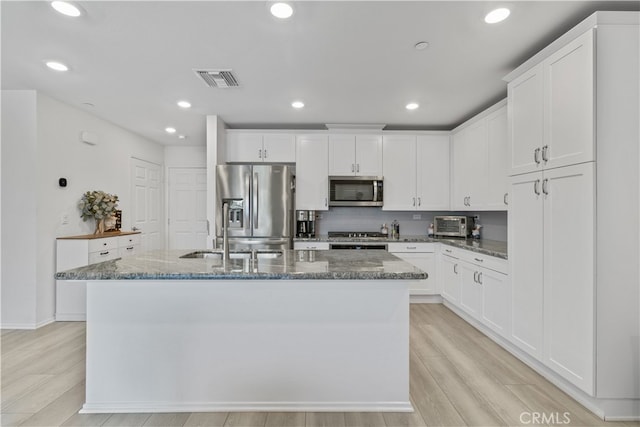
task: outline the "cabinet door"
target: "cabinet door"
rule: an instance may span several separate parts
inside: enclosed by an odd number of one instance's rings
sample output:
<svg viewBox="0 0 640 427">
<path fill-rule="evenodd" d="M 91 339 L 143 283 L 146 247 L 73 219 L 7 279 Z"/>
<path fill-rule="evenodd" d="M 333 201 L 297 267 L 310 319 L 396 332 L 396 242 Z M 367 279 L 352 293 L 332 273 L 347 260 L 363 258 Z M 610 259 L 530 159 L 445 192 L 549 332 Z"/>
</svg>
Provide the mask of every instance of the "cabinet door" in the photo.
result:
<svg viewBox="0 0 640 427">
<path fill-rule="evenodd" d="M 508 275 L 488 269 L 480 269 L 481 274 L 479 280 L 483 288 L 482 303 L 482 321 L 500 335 L 508 339 L 510 338 L 511 308 L 511 290 Z"/>
<path fill-rule="evenodd" d="M 460 289 L 461 285 L 459 271 L 459 263 L 458 259 L 442 254 L 440 256 L 440 263 L 438 271 L 442 293 L 442 297 L 454 304 L 459 304 L 460 298 Z"/>
<path fill-rule="evenodd" d="M 355 175 L 355 153 L 356 149 L 355 140 L 356 142 L 355 135 L 329 135 L 329 175 L 334 176 L 344 176 Z"/>
<path fill-rule="evenodd" d="M 515 176 L 511 178 L 508 218 L 508 255 L 512 288 L 512 322 L 511 327 L 512 341 L 521 348 L 538 359 L 542 359 L 543 317 L 543 221 L 542 174 L 538 172 L 529 174 Z"/>
<path fill-rule="evenodd" d="M 263 148 L 262 157 L 264 162 L 277 163 L 294 163 L 296 160 L 296 154 L 295 135 L 291 134 L 270 134 L 268 133 L 263 135 Z"/>
<path fill-rule="evenodd" d="M 424 280 L 412 281 L 410 285 L 410 295 L 429 295 L 437 293 L 435 283 L 436 285 L 435 266 L 435 253 L 392 253 L 396 256 L 420 269 L 428 274 L 428 278 Z"/>
<path fill-rule="evenodd" d="M 545 80 L 545 143 L 542 160 L 546 159 L 544 168 L 553 168 L 586 162 L 595 160 L 594 130 L 595 126 L 594 113 L 594 70 L 595 64 L 593 56 L 593 31 L 592 29 L 554 54 L 544 62 Z"/>
<path fill-rule="evenodd" d="M 399 211 L 415 210 L 417 205 L 416 190 L 416 137 L 411 135 L 385 135 L 383 142 L 383 156 L 385 160 L 383 165 L 384 187 L 384 205 L 382 210 Z"/>
<path fill-rule="evenodd" d="M 299 135 L 296 139 L 296 209 L 301 210 L 328 210 L 328 137 L 325 135 Z"/>
<path fill-rule="evenodd" d="M 375 177 L 382 176 L 383 172 L 382 151 L 382 135 L 356 135 L 356 175 L 363 176 L 373 176 Z"/>
<path fill-rule="evenodd" d="M 467 129 L 463 129 L 452 136 L 451 165 L 452 169 L 451 178 L 451 208 L 454 210 L 459 210 L 463 211 L 468 209 L 467 204 L 467 198 L 471 192 L 468 186 L 468 180 L 466 174 L 466 164 L 468 161 L 469 150 L 467 148 L 468 144 Z"/>
<path fill-rule="evenodd" d="M 462 156 L 464 160 L 463 165 L 463 178 L 466 182 L 465 187 L 469 189 L 467 204 L 467 210 L 473 210 L 484 209 L 486 206 L 486 196 L 488 181 L 488 157 L 487 134 L 487 121 L 484 119 L 468 127 L 466 139 L 465 152 Z"/>
<path fill-rule="evenodd" d="M 578 387 L 592 395 L 594 390 L 594 337 L 595 237 L 594 162 L 579 165 L 544 171 L 544 274 L 545 362 L 548 366 Z"/>
<path fill-rule="evenodd" d="M 508 177 L 507 166 L 508 136 L 507 107 L 504 106 L 487 117 L 487 146 L 488 158 L 487 171 L 488 183 L 486 189 L 486 201 L 485 208 L 491 210 L 507 210 Z"/>
<path fill-rule="evenodd" d="M 263 139 L 262 134 L 254 133 L 232 132 L 234 133 L 227 133 L 227 141 L 226 148 L 227 152 L 226 157 L 227 162 L 262 162 Z"/>
<path fill-rule="evenodd" d="M 543 145 L 544 120 L 543 113 L 543 81 L 542 64 L 539 64 L 508 84 L 509 143 L 508 160 L 509 175 L 514 175 L 531 172 L 542 169 L 541 156 L 540 150 Z"/>
<path fill-rule="evenodd" d="M 449 167 L 450 139 L 448 135 L 418 135 L 416 145 L 416 183 L 417 209 L 426 211 L 435 210 L 449 210 L 450 206 L 450 172 Z M 384 168 L 386 172 L 387 158 L 385 154 Z M 387 176 L 385 171 L 385 191 L 386 189 Z M 385 205 L 387 195 L 385 192 Z"/>
<path fill-rule="evenodd" d="M 461 261 L 459 264 L 459 272 L 461 277 L 460 298 L 460 306 L 469 314 L 476 319 L 480 319 L 481 315 L 480 316 L 482 305 L 482 288 L 479 282 L 479 273 L 478 269 L 475 265 Z"/>
</svg>

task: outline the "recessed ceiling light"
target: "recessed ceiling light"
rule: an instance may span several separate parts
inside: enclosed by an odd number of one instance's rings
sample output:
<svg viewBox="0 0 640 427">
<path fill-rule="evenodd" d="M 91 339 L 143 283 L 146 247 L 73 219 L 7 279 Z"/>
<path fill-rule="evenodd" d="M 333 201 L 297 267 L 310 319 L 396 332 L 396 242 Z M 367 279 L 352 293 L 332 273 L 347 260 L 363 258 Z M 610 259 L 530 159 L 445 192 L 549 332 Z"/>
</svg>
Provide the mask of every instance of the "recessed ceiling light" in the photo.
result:
<svg viewBox="0 0 640 427">
<path fill-rule="evenodd" d="M 178 135 L 178 138 L 181 139 L 186 139 L 186 136 L 184 135 Z"/>
<path fill-rule="evenodd" d="M 415 103 L 411 102 L 413 103 L 409 103 L 406 105 L 406 109 L 410 110 L 414 110 L 418 108 L 419 106 L 419 104 Z"/>
<path fill-rule="evenodd" d="M 422 41 L 415 44 L 414 47 L 417 50 L 425 50 L 429 45 L 429 43 L 425 41 Z"/>
<path fill-rule="evenodd" d="M 165 131 L 170 134 L 174 134 L 176 131 L 176 129 L 172 127 L 169 127 L 165 128 Z"/>
<path fill-rule="evenodd" d="M 281 19 L 285 19 L 291 17 L 293 13 L 293 9 L 291 5 L 281 2 L 277 2 L 270 7 L 270 11 L 272 15 L 276 17 Z"/>
<path fill-rule="evenodd" d="M 46 64 L 48 68 L 58 71 L 68 71 L 69 67 L 64 64 L 60 62 L 54 61 L 47 61 Z"/>
<path fill-rule="evenodd" d="M 77 17 L 81 15 L 81 12 L 79 8 L 73 4 L 65 1 L 52 1 L 51 6 L 57 11 L 62 14 L 73 17 Z"/>
<path fill-rule="evenodd" d="M 485 22 L 491 24 L 497 23 L 502 21 L 506 19 L 510 14 L 510 10 L 506 8 L 497 8 L 488 13 L 485 17 Z"/>
<path fill-rule="evenodd" d="M 178 101 L 177 104 L 179 107 L 184 108 L 186 109 L 191 107 L 191 103 L 187 101 L 181 100 L 182 101 Z"/>
<path fill-rule="evenodd" d="M 303 102 L 299 101 L 295 101 L 291 104 L 293 108 L 299 109 L 303 108 L 305 104 Z"/>
</svg>

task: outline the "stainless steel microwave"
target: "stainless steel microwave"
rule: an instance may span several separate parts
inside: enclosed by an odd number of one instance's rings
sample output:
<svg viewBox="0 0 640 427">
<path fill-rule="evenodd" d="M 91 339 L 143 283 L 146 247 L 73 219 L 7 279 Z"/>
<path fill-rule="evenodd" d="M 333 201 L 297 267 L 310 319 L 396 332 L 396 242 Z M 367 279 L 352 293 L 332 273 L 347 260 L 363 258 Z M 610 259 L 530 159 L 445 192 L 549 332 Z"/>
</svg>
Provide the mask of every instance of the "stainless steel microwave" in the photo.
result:
<svg viewBox="0 0 640 427">
<path fill-rule="evenodd" d="M 346 176 L 329 176 L 329 206 L 383 206 L 383 177 Z"/>
<path fill-rule="evenodd" d="M 474 224 L 474 218 L 469 216 L 434 216 L 434 236 L 455 237 L 467 237 L 471 235 Z"/>
</svg>

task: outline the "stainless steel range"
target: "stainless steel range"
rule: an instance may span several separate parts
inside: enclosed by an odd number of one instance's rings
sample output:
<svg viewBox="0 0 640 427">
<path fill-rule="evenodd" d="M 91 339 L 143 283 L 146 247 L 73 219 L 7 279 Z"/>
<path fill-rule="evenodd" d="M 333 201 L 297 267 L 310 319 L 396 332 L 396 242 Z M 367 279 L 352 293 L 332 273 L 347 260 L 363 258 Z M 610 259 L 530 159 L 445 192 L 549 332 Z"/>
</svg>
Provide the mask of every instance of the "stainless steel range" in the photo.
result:
<svg viewBox="0 0 640 427">
<path fill-rule="evenodd" d="M 329 232 L 327 236 L 331 239 L 339 239 L 344 238 L 344 241 L 336 241 L 330 242 L 329 248 L 332 249 L 355 250 L 387 250 L 388 246 L 385 241 L 388 237 L 388 235 L 377 232 L 354 232 L 342 231 L 340 232 Z"/>
</svg>

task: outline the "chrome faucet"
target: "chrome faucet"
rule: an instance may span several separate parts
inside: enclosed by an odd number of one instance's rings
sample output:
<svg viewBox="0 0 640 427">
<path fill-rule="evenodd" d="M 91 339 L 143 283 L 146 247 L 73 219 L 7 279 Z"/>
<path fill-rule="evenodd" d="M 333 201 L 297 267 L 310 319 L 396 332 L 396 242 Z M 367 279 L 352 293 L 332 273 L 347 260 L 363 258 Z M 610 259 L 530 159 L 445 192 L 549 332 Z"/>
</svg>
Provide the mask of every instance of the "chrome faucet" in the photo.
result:
<svg viewBox="0 0 640 427">
<path fill-rule="evenodd" d="M 226 200 L 222 202 L 223 214 L 223 263 L 224 267 L 230 259 L 229 250 L 228 232 L 229 218 L 229 202 L 230 201 Z"/>
</svg>

